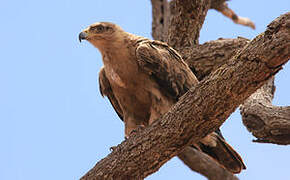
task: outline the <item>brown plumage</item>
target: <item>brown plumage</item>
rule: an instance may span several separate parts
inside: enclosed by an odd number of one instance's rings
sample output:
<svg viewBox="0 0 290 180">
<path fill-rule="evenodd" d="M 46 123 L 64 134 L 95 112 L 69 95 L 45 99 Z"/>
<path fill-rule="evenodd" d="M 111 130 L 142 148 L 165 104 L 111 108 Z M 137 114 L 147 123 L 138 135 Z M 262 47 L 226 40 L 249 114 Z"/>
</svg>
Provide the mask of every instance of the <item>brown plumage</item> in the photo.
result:
<svg viewBox="0 0 290 180">
<path fill-rule="evenodd" d="M 97 48 L 99 49 L 102 55 L 104 65 L 99 74 L 100 91 L 103 96 L 107 96 L 118 115 L 125 124 L 125 136 L 128 137 L 133 130 L 141 126 L 147 126 L 170 109 L 170 107 L 176 103 L 180 97 L 192 87 L 199 82 L 188 66 L 176 51 L 165 43 L 158 41 L 151 40 L 125 32 L 118 26 L 112 23 L 104 22 L 93 24 L 80 33 L 79 38 L 87 40 Z M 219 133 L 212 133 L 196 144 L 194 146 L 208 154 L 233 173 L 239 173 L 245 166 L 241 158 L 233 149 L 230 145 L 228 145 Z"/>
</svg>

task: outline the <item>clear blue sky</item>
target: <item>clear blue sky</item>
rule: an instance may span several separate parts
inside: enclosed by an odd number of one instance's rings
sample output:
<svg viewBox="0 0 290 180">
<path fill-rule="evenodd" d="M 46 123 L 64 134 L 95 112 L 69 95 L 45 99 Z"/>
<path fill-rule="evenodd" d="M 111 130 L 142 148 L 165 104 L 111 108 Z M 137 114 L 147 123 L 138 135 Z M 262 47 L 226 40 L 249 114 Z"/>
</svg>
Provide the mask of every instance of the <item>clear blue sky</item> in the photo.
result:
<svg viewBox="0 0 290 180">
<path fill-rule="evenodd" d="M 70 180 L 79 178 L 110 152 L 109 148 L 123 141 L 123 125 L 106 99 L 101 98 L 98 88 L 98 72 L 102 64 L 99 52 L 89 44 L 85 42 L 81 44 L 77 41 L 79 32 L 88 25 L 97 21 L 112 21 L 122 26 L 126 31 L 151 38 L 151 5 L 149 0 L 124 0 L 120 1 L 106 0 L 94 0 L 80 1 L 62 0 L 38 1 L 34 0 L 18 1 L 13 0 L 7 1 L 2 0 L 0 7 L 1 36 L 0 53 L 0 174 L 0 180 Z M 248 169 L 238 176 L 242 179 L 290 179 L 289 173 L 290 147 L 267 144 L 257 144 L 250 142 L 253 138 L 242 124 L 240 115 L 236 111 L 222 128 L 223 133 L 228 141 L 243 157 Z M 213 10 L 209 12 L 202 30 L 200 40 L 202 42 L 216 39 L 220 37 L 233 38 L 240 36 L 252 38 L 265 30 L 266 25 L 281 14 L 289 11 L 290 4 L 288 0 L 267 1 L 261 0 L 246 0 L 242 1 L 234 0 L 229 2 L 230 6 L 240 15 L 250 17 L 256 24 L 257 29 L 254 31 L 249 28 L 237 25 Z M 191 171 L 175 157 L 147 180 L 173 179 L 205 179 L 199 175 Z M 281 105 L 290 105 L 289 84 L 290 67 L 287 65 L 277 76 L 276 82 L 277 88 L 274 103 Z"/>
</svg>

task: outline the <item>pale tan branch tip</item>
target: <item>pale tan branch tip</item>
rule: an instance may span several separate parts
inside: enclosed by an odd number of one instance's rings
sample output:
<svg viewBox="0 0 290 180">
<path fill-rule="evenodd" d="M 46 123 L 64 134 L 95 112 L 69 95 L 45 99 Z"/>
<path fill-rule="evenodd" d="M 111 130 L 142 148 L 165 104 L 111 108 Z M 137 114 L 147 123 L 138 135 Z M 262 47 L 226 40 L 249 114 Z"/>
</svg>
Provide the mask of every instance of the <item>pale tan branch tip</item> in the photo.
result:
<svg viewBox="0 0 290 180">
<path fill-rule="evenodd" d="M 223 3 L 218 6 L 214 7 L 213 8 L 220 12 L 225 16 L 229 18 L 234 22 L 237 24 L 238 24 L 250 27 L 250 28 L 255 29 L 255 25 L 249 18 L 238 16 L 233 10 L 229 8 L 226 2 Z"/>
</svg>

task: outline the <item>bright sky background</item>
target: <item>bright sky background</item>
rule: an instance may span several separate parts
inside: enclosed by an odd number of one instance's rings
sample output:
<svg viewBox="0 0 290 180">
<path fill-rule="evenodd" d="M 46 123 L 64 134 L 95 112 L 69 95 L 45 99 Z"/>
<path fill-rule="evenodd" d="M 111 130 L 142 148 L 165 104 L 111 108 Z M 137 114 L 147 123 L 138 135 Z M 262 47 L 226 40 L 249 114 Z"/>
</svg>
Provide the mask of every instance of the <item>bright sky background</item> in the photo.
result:
<svg viewBox="0 0 290 180">
<path fill-rule="evenodd" d="M 0 180 L 65 180 L 78 179 L 110 152 L 109 148 L 123 141 L 123 125 L 106 99 L 101 98 L 98 88 L 98 73 L 102 63 L 100 54 L 96 49 L 86 42 L 79 44 L 78 35 L 81 30 L 92 23 L 99 21 L 112 21 L 122 26 L 126 31 L 151 38 L 151 5 L 149 0 L 123 0 L 119 1 L 107 0 L 89 0 L 79 1 L 65 0 L 61 1 L 55 0 L 46 1 L 28 0 L 23 1 L 9 0 L 2 0 L 0 4 L 1 39 L 0 50 L 0 161 Z M 241 154 L 248 169 L 239 175 L 240 179 L 289 179 L 290 146 L 280 146 L 269 144 L 257 144 L 250 141 L 254 138 L 242 124 L 240 115 L 236 111 L 222 128 L 223 133 L 228 142 Z M 228 3 L 239 15 L 251 18 L 256 24 L 256 30 L 238 25 L 213 10 L 209 12 L 202 30 L 200 39 L 201 43 L 221 37 L 228 38 L 234 38 L 241 36 L 251 39 L 263 31 L 269 23 L 281 14 L 290 10 L 290 0 L 278 0 L 274 1 L 266 0 L 234 0 Z M 148 180 L 175 179 L 206 179 L 190 170 L 177 158 L 173 158 L 156 173 L 147 178 Z M 275 104 L 286 105 L 290 103 L 289 82 L 290 69 L 289 64 L 277 75 L 276 82 L 277 88 L 274 100 Z"/>
</svg>

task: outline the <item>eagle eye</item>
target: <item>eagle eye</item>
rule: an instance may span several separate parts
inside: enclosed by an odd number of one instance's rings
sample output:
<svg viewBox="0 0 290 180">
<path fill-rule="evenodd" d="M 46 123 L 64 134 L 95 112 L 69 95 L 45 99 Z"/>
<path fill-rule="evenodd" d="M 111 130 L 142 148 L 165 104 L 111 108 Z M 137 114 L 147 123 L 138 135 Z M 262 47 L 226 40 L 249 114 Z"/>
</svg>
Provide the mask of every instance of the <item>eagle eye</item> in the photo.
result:
<svg viewBox="0 0 290 180">
<path fill-rule="evenodd" d="M 103 25 L 100 25 L 93 27 L 92 30 L 98 33 L 102 33 L 105 29 L 105 27 Z"/>
</svg>

